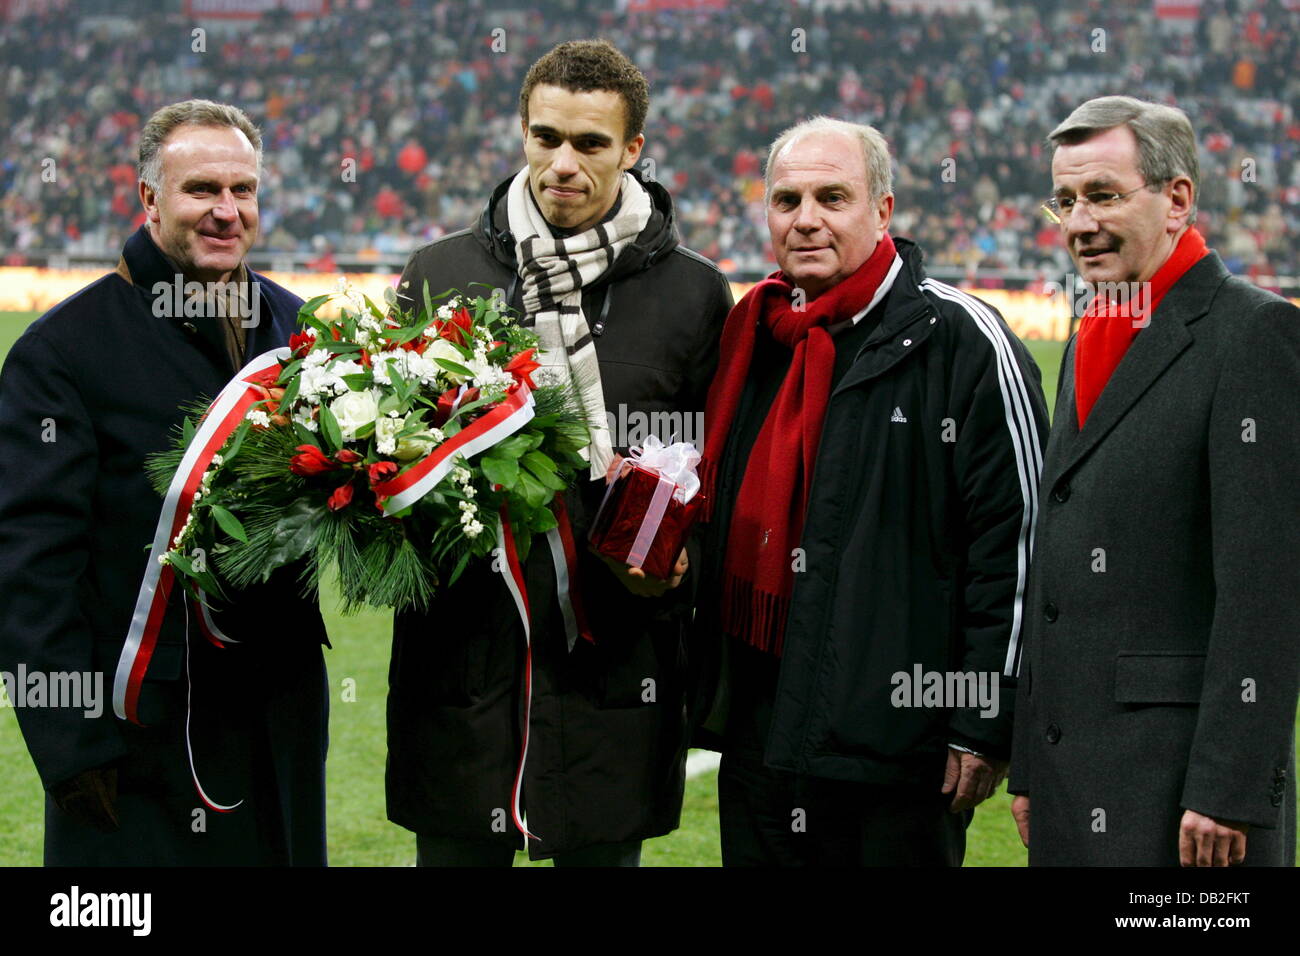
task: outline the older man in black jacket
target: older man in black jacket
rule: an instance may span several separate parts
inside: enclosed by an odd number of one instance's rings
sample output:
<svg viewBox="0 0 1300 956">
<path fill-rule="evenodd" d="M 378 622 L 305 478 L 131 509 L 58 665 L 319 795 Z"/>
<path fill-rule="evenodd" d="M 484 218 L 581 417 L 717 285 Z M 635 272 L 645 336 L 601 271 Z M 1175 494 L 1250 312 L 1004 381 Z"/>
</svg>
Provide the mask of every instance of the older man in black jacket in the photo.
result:
<svg viewBox="0 0 1300 956">
<path fill-rule="evenodd" d="M 210 608 L 211 630 L 239 642 L 215 647 L 199 635 L 201 609 L 174 588 L 151 658 L 123 652 L 145 570 L 159 556 L 148 552 L 162 504 L 143 471 L 146 456 L 169 447 L 186 405 L 215 396 L 247 359 L 287 343 L 301 300 L 242 264 L 258 230 L 259 133 L 242 111 L 230 106 L 195 99 L 165 107 L 149 120 L 140 139 L 140 195 L 148 220 L 127 242 L 117 269 L 56 306 L 30 326 L 8 354 L 0 381 L 0 660 L 25 739 L 46 790 L 45 862 L 52 865 L 324 865 L 324 773 L 326 718 L 323 623 L 315 605 L 301 600 L 291 574 Z M 119 680 L 113 708 L 105 698 L 116 673 L 132 672 L 130 694 Z M 48 693 L 54 688 L 81 688 L 78 695 Z"/>
<path fill-rule="evenodd" d="M 523 627 L 499 572 L 473 566 L 423 614 L 402 614 L 396 622 L 388 700 L 388 817 L 415 832 L 421 865 L 509 865 L 524 841 L 512 807 L 516 794 L 527 816 L 528 850 L 534 859 L 553 858 L 557 864 L 636 865 L 643 839 L 668 833 L 678 824 L 684 783 L 684 626 L 689 617 L 691 582 L 677 588 L 689 564 L 680 559 L 672 581 L 656 581 L 623 566 L 608 564 L 580 549 L 575 585 L 593 640 L 568 644 L 559 609 L 552 555 L 535 545 L 524 569 L 532 620 L 530 697 Z M 602 41 L 562 43 L 531 67 L 519 99 L 527 167 L 495 189 L 475 226 L 415 251 L 403 275 L 404 293 L 418 306 L 425 283 L 433 294 L 477 282 L 493 287 L 539 331 L 550 373 L 572 383 L 595 429 L 588 453 L 593 467 L 565 497 L 575 536 L 581 542 L 602 497 L 606 462 L 645 437 L 643 423 L 660 421 L 690 439 L 717 359 L 717 338 L 732 297 L 716 266 L 678 244 L 670 198 L 660 185 L 635 175 L 647 103 L 646 79 L 621 53 Z"/>
<path fill-rule="evenodd" d="M 993 308 L 965 293 L 925 277 L 918 247 L 887 232 L 893 208 L 888 147 L 875 129 L 820 117 L 787 130 L 771 147 L 767 172 L 768 220 L 780 272 L 751 289 L 729 316 L 706 414 L 706 491 L 713 494 L 704 583 L 694 645 L 716 650 L 696 703 L 701 743 L 723 751 L 719 788 L 724 865 L 959 865 L 971 808 L 993 792 L 1006 766 L 1024 587 L 1046 416 L 1036 365 Z"/>
</svg>

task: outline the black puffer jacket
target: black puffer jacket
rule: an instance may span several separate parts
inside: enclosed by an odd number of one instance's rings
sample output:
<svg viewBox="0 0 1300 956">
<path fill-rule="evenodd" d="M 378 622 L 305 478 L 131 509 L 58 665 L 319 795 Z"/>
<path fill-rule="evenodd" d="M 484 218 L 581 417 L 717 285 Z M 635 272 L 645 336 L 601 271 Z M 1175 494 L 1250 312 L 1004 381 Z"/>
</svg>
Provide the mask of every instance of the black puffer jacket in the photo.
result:
<svg viewBox="0 0 1300 956">
<path fill-rule="evenodd" d="M 570 654 L 555 598 L 554 569 L 546 546 L 535 546 L 525 567 L 533 622 L 533 699 L 524 793 L 532 857 L 540 859 L 581 847 L 663 835 L 678 824 L 684 781 L 684 633 L 692 590 L 685 585 L 659 600 L 632 596 L 605 565 L 581 547 L 605 487 L 584 477 L 566 499 L 579 549 L 578 585 L 596 643 L 580 641 Z M 522 741 L 524 637 L 517 613 L 499 574 L 486 565 L 473 567 L 424 614 L 403 614 L 396 619 L 388 707 L 388 818 L 418 833 L 520 844 L 522 839 L 509 820 L 510 799 Z M 623 251 L 609 274 L 583 291 L 583 308 L 593 331 L 607 408 L 635 428 L 641 414 L 701 412 L 717 359 L 717 341 L 732 298 L 727 283 L 712 263 L 678 245 L 670 197 L 658 184 L 648 182 L 655 209 L 642 235 Z M 414 252 L 402 277 L 415 297 L 427 279 L 432 294 L 454 287 L 476 294 L 470 281 L 505 289 L 512 309 L 523 312 L 505 211 L 506 182 L 496 188 L 477 226 L 438 240 Z"/>
<path fill-rule="evenodd" d="M 767 765 L 821 777 L 873 783 L 939 785 L 949 742 L 1000 758 L 1008 756 L 1022 598 L 1047 418 L 1037 365 L 995 310 L 969 295 L 924 277 L 921 249 L 907 239 L 895 239 L 903 264 L 881 305 L 880 320 L 829 397 L 801 544 L 804 570 L 796 574 L 776 697 L 764 754 Z M 729 693 L 716 607 L 702 597 L 692 647 L 698 649 L 700 683 L 695 704 L 701 745 L 722 749 Z M 981 672 L 1000 684 L 998 714 L 980 717 L 980 707 L 916 706 L 895 674 L 913 675 L 920 673 Z M 720 470 L 716 519 L 708 529 L 705 591 L 716 595 L 730 510 L 742 475 L 732 442 Z"/>
</svg>

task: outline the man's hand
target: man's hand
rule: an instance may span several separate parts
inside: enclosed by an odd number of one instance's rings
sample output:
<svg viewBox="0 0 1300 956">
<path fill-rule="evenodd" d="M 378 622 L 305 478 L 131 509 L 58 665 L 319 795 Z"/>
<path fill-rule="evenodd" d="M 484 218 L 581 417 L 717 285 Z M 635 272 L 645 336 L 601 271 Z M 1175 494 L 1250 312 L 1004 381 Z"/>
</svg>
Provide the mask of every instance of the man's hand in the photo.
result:
<svg viewBox="0 0 1300 956">
<path fill-rule="evenodd" d="M 639 567 L 631 567 L 602 555 L 602 559 L 629 591 L 639 596 L 648 597 L 660 597 L 669 590 L 678 587 L 689 568 L 687 551 L 683 548 L 674 567 L 672 577 L 666 581 L 656 577 L 648 575 Z"/>
<path fill-rule="evenodd" d="M 1217 820 L 1188 809 L 1182 817 L 1179 830 L 1179 851 L 1181 866 L 1226 866 L 1244 861 L 1249 824 Z"/>
<path fill-rule="evenodd" d="M 1009 767 L 1009 761 L 994 760 L 949 748 L 943 786 L 941 792 L 945 794 L 956 791 L 949 812 L 957 813 L 974 807 L 992 795 L 1006 775 Z"/>
<path fill-rule="evenodd" d="M 1018 795 L 1013 798 L 1011 806 L 1011 812 L 1024 847 L 1029 848 L 1030 797 L 1022 795 Z"/>
<path fill-rule="evenodd" d="M 116 832 L 120 827 L 116 811 L 117 787 L 117 767 L 107 766 L 89 769 L 52 787 L 50 791 L 50 796 L 58 808 L 80 823 L 106 833 Z"/>
</svg>

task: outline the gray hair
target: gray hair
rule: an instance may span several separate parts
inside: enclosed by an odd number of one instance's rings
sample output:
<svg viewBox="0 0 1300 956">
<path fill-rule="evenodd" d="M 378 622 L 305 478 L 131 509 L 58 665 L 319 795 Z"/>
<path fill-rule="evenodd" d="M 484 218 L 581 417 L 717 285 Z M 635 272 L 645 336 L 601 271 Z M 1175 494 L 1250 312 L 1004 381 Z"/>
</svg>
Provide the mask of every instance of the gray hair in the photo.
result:
<svg viewBox="0 0 1300 956">
<path fill-rule="evenodd" d="M 234 128 L 244 133 L 255 150 L 258 171 L 260 175 L 262 155 L 262 140 L 260 132 L 245 113 L 237 107 L 202 99 L 192 99 L 171 104 L 156 111 L 145 124 L 139 140 L 138 167 L 139 178 L 155 192 L 160 188 L 162 179 L 162 146 L 174 130 L 185 125 Z"/>
<path fill-rule="evenodd" d="M 1187 115 L 1180 109 L 1131 97 L 1114 95 L 1091 99 L 1078 107 L 1048 135 L 1048 142 L 1053 148 L 1082 142 L 1101 132 L 1123 125 L 1131 130 L 1137 142 L 1139 171 L 1148 184 L 1153 187 L 1181 176 L 1187 176 L 1193 183 L 1192 203 L 1188 223 L 1194 222 L 1196 217 L 1196 197 L 1199 192 L 1200 171 L 1195 136 Z"/>
<path fill-rule="evenodd" d="M 776 158 L 784 148 L 796 139 L 810 133 L 838 133 L 855 139 L 861 144 L 871 200 L 877 200 L 892 193 L 892 176 L 889 149 L 886 141 L 877 129 L 869 125 L 848 122 L 823 115 L 819 115 L 794 125 L 782 132 L 769 148 L 765 174 L 766 193 L 770 195 L 773 174 Z"/>
</svg>

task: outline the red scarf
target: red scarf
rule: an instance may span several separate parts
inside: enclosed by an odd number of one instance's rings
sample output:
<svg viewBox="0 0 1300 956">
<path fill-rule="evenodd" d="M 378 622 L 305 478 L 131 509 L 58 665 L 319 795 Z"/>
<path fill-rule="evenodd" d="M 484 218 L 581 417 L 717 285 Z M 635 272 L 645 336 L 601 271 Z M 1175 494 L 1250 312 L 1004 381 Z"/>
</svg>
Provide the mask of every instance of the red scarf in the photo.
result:
<svg viewBox="0 0 1300 956">
<path fill-rule="evenodd" d="M 1150 280 L 1150 301 L 1144 312 L 1141 302 L 1111 302 L 1099 294 L 1095 296 L 1082 317 L 1076 344 L 1075 368 L 1076 409 L 1080 430 L 1104 388 L 1140 329 L 1150 320 L 1164 296 L 1188 269 L 1209 253 L 1203 238 L 1194 227 L 1188 227 L 1172 252 Z"/>
<path fill-rule="evenodd" d="M 828 328 L 850 319 L 871 301 L 896 257 L 894 242 L 884 233 L 873 253 L 856 272 L 797 311 L 791 306 L 795 288 L 780 271 L 754 286 L 730 312 L 722 334 L 720 365 L 707 398 L 703 482 L 710 504 L 717 473 L 750 369 L 758 325 L 763 324 L 775 341 L 793 351 L 792 362 L 751 450 L 732 515 L 723 567 L 722 624 L 726 632 L 779 655 L 793 584 L 793 549 L 800 544 L 810 482 L 834 370 L 835 347 Z"/>
</svg>

